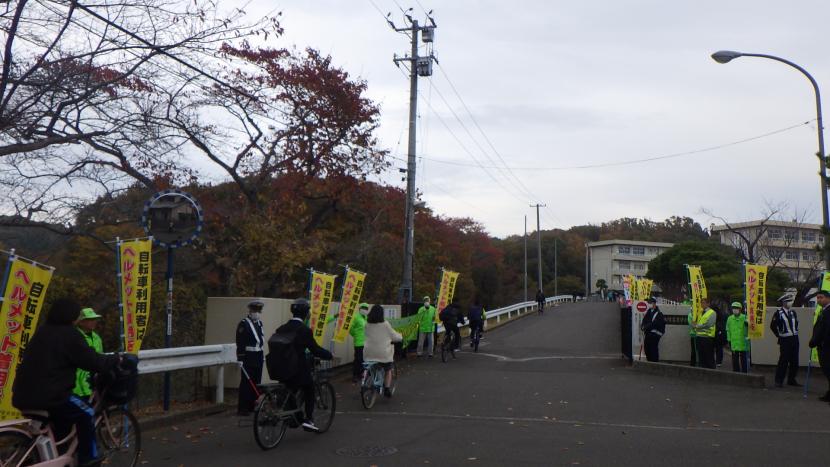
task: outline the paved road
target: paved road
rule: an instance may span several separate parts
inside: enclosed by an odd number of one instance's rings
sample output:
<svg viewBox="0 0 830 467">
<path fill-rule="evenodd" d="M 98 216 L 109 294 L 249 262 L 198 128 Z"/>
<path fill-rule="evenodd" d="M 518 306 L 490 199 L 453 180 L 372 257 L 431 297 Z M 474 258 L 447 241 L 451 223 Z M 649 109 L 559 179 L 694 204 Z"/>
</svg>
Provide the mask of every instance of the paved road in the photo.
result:
<svg viewBox="0 0 830 467">
<path fill-rule="evenodd" d="M 277 449 L 263 453 L 255 444 L 249 421 L 224 414 L 145 434 L 144 465 L 253 467 L 277 464 L 299 466 L 526 466 L 546 465 L 695 466 L 815 466 L 830 465 L 830 406 L 815 400 L 815 394 L 805 401 L 798 390 L 762 390 L 696 383 L 634 373 L 619 358 L 618 309 L 610 304 L 568 304 L 540 316 L 528 316 L 488 333 L 478 354 L 463 351 L 455 362 L 415 361 L 403 366 L 398 392 L 392 400 L 380 400 L 372 411 L 362 409 L 355 386 L 338 380 L 338 413 L 331 431 L 320 436 L 292 429 Z M 355 457 L 369 449 L 394 453 L 369 457 Z"/>
</svg>

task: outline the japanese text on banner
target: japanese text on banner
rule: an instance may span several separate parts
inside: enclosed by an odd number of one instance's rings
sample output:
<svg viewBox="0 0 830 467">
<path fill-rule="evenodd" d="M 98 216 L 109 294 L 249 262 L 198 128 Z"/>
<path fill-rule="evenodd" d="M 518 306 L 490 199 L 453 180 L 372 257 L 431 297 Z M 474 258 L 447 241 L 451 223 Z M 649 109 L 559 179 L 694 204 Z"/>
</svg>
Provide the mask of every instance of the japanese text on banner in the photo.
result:
<svg viewBox="0 0 830 467">
<path fill-rule="evenodd" d="M 639 300 L 648 300 L 651 296 L 651 292 L 653 285 L 653 280 L 643 278 L 637 282 L 640 287 Z"/>
<path fill-rule="evenodd" d="M 344 342 L 350 330 L 354 314 L 359 304 L 365 280 L 366 274 L 352 269 L 348 269 L 344 279 L 343 288 L 339 308 L 339 312 L 336 324 L 333 341 L 340 343 Z"/>
<path fill-rule="evenodd" d="M 623 276 L 623 289 L 626 302 L 626 306 L 631 306 L 634 285 L 634 276 L 630 274 Z"/>
<path fill-rule="evenodd" d="M 8 278 L 5 287 L 4 299 L 0 308 L 0 358 L 0 419 L 21 418 L 19 413 L 12 405 L 12 389 L 17 367 L 27 346 L 35 331 L 46 292 L 52 276 L 52 270 L 39 267 L 19 259 L 14 259 L 10 265 Z"/>
<path fill-rule="evenodd" d="M 702 314 L 704 310 L 703 311 L 701 300 L 708 297 L 708 293 L 702 273 L 701 267 L 690 265 L 687 266 L 689 278 L 691 295 L 693 320 L 696 322 Z"/>
<path fill-rule="evenodd" d="M 318 345 L 322 345 L 325 334 L 325 330 L 326 320 L 333 295 L 334 283 L 336 276 L 317 272 L 312 272 L 311 276 L 310 293 L 310 319 L 309 326 L 313 333 L 314 338 Z"/>
<path fill-rule="evenodd" d="M 746 264 L 746 271 L 745 284 L 747 311 L 748 335 L 749 339 L 758 339 L 763 338 L 764 332 L 764 325 L 766 302 L 766 286 L 767 266 Z"/>
<path fill-rule="evenodd" d="M 137 353 L 145 336 L 149 320 L 151 298 L 152 244 L 152 239 L 123 241 L 119 245 L 119 268 L 121 291 L 121 302 L 124 331 L 124 350 L 129 353 Z"/>
<path fill-rule="evenodd" d="M 435 322 L 440 323 L 439 314 L 444 308 L 451 303 L 453 298 L 457 280 L 460 273 L 448 270 L 442 270 L 442 276 L 439 288 L 436 309 L 438 312 L 435 316 Z"/>
<path fill-rule="evenodd" d="M 830 271 L 824 271 L 821 277 L 819 290 L 830 290 Z M 812 323 L 814 326 L 820 314 L 822 307 L 818 304 L 815 309 Z M 818 357 L 817 348 L 811 349 L 811 354 L 810 358 L 812 362 L 818 362 Z"/>
</svg>

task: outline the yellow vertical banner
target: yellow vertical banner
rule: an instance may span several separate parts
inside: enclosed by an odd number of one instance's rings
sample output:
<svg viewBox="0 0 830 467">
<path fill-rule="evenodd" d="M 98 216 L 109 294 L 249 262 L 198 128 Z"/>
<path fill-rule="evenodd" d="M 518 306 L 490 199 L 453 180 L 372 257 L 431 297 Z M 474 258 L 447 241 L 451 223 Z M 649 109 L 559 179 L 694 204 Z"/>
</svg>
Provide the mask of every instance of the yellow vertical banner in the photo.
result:
<svg viewBox="0 0 830 467">
<path fill-rule="evenodd" d="M 359 304 L 365 280 L 366 274 L 352 269 L 347 269 L 343 284 L 338 317 L 335 328 L 333 340 L 339 343 L 344 342 L 350 330 L 354 314 Z"/>
<path fill-rule="evenodd" d="M 701 300 L 708 297 L 708 293 L 702 273 L 701 266 L 687 265 L 691 295 L 693 320 L 696 322 L 699 318 L 703 311 Z"/>
<path fill-rule="evenodd" d="M 623 289 L 626 302 L 626 306 L 630 306 L 633 299 L 635 286 L 635 277 L 631 274 L 623 276 Z"/>
<path fill-rule="evenodd" d="M 9 263 L 0 313 L 0 371 L 0 420 L 21 418 L 19 411 L 12 406 L 12 389 L 17 367 L 35 330 L 48 286 L 52 276 L 52 269 L 42 267 L 12 256 Z"/>
<path fill-rule="evenodd" d="M 653 280 L 643 278 L 638 281 L 639 289 L 639 300 L 648 300 L 651 296 L 651 292 L 653 285 Z"/>
<path fill-rule="evenodd" d="M 436 324 L 440 322 L 439 315 L 441 310 L 443 310 L 446 306 L 450 304 L 454 295 L 456 285 L 459 274 L 458 272 L 442 269 L 442 276 L 437 296 L 435 320 Z"/>
<path fill-rule="evenodd" d="M 820 290 L 830 291 L 830 271 L 825 271 L 822 275 L 820 283 L 821 285 L 819 289 Z M 814 314 L 813 321 L 814 326 L 821 312 L 822 307 L 817 304 Z M 811 361 L 818 363 L 818 358 L 817 349 L 813 348 L 811 351 Z"/>
<path fill-rule="evenodd" d="M 119 276 L 122 319 L 123 323 L 124 349 L 127 353 L 137 353 L 145 336 L 149 320 L 151 292 L 152 252 L 152 238 L 119 242 L 119 267 L 118 272 Z"/>
<path fill-rule="evenodd" d="M 630 281 L 630 294 L 632 302 L 636 302 L 640 300 L 640 281 L 636 277 L 632 275 Z"/>
<path fill-rule="evenodd" d="M 748 339 L 761 339 L 764 335 L 764 324 L 766 304 L 766 288 L 767 266 L 747 264 L 745 267 L 745 296 L 747 309 Z"/>
<path fill-rule="evenodd" d="M 309 326 L 313 333 L 314 338 L 318 345 L 323 345 L 323 341 L 325 334 L 325 328 L 326 320 L 333 295 L 334 283 L 336 276 L 312 271 L 311 275 L 310 294 L 310 319 Z"/>
</svg>

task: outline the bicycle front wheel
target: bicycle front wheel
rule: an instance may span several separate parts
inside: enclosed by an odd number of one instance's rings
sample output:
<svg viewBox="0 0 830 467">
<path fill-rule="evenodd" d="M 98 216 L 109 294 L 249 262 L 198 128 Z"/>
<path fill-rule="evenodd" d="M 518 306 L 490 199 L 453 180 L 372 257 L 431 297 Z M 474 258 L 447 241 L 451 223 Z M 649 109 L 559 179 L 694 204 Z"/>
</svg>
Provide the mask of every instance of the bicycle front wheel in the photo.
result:
<svg viewBox="0 0 830 467">
<path fill-rule="evenodd" d="M 104 457 L 110 465 L 133 467 L 137 464 L 141 449 L 141 436 L 139 423 L 133 414 L 124 407 L 110 407 L 103 413 L 96 429 L 98 443 Z"/>
<path fill-rule="evenodd" d="M 320 433 L 326 432 L 330 427 L 334 419 L 336 406 L 336 397 L 334 388 L 329 382 L 323 382 L 315 387 L 315 400 L 314 423 L 318 428 Z"/>
<path fill-rule="evenodd" d="M 392 374 L 391 379 L 391 383 L 389 387 L 389 389 L 392 395 L 395 395 L 398 379 L 398 371 L 397 366 L 393 364 L 390 370 L 391 374 Z"/>
<path fill-rule="evenodd" d="M 377 391 L 374 386 L 375 375 L 373 370 L 368 370 L 364 372 L 364 377 L 362 381 L 360 392 L 361 398 L 361 402 L 365 409 L 371 409 L 373 406 L 377 398 Z"/>
<path fill-rule="evenodd" d="M 280 417 L 280 413 L 290 398 L 285 392 L 274 392 L 264 394 L 255 408 L 253 423 L 254 437 L 257 444 L 262 450 L 267 450 L 275 448 L 281 441 L 284 437 L 287 427 L 286 421 Z"/>
<path fill-rule="evenodd" d="M 32 442 L 32 436 L 24 432 L 15 430 L 16 431 L 8 431 L 0 432 L 0 465 L 5 466 L 29 465 L 41 462 L 38 452 L 35 448 L 27 456 L 27 451 Z"/>
</svg>

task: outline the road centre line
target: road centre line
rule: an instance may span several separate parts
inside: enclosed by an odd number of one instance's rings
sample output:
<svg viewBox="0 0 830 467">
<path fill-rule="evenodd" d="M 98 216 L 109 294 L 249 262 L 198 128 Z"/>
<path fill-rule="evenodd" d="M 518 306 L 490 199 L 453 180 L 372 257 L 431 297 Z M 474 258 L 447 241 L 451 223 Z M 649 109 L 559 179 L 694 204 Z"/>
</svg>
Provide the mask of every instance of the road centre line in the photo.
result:
<svg viewBox="0 0 830 467">
<path fill-rule="evenodd" d="M 770 434 L 807 434 L 830 435 L 830 430 L 797 430 L 766 428 L 744 428 L 685 426 L 649 425 L 622 423 L 598 422 L 547 418 L 462 415 L 444 414 L 421 412 L 355 411 L 338 411 L 337 414 L 346 415 L 356 415 L 364 418 L 374 416 L 404 417 L 421 418 L 452 419 L 517 423 L 519 422 L 548 424 L 569 425 L 576 427 L 586 426 L 591 427 L 641 429 L 650 430 L 679 431 L 715 432 Z"/>
</svg>

